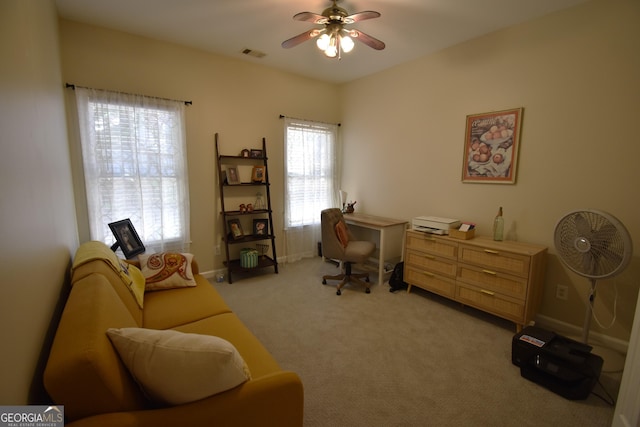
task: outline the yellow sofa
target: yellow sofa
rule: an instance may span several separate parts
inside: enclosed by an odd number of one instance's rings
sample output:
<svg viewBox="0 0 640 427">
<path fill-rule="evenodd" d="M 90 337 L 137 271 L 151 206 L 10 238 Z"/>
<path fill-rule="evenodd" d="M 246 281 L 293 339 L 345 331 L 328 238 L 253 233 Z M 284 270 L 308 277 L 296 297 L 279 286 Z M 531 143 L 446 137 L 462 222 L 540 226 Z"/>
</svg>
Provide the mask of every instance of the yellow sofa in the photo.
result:
<svg viewBox="0 0 640 427">
<path fill-rule="evenodd" d="M 212 285 L 198 273 L 197 263 L 191 263 L 197 286 L 144 293 L 143 309 L 139 307 L 130 289 L 108 261 L 96 258 L 74 266 L 71 281 L 72 285 L 45 369 L 44 385 L 55 404 L 63 405 L 68 426 L 149 426 L 157 427 L 198 426 L 249 426 L 254 425 L 299 426 L 303 424 L 303 385 L 295 373 L 282 370 L 267 350 L 230 309 Z M 175 406 L 161 406 L 148 400 L 120 358 L 106 333 L 108 328 L 122 328 L 171 329 L 182 332 L 217 336 L 230 342 L 245 361 L 252 378 L 234 388 L 196 401 Z"/>
</svg>

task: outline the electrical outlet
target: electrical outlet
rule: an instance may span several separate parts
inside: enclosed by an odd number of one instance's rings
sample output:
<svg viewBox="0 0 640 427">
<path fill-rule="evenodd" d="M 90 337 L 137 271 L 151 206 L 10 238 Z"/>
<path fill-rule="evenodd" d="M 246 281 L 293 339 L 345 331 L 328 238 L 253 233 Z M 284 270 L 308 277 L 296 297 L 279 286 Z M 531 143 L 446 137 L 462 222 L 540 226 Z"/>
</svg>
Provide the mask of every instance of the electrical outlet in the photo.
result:
<svg viewBox="0 0 640 427">
<path fill-rule="evenodd" d="M 556 298 L 562 300 L 567 300 L 568 298 L 568 287 L 569 286 L 565 285 L 558 284 L 556 288 Z"/>
<path fill-rule="evenodd" d="M 214 251 L 215 251 L 215 255 L 221 255 L 221 249 L 219 243 L 217 246 L 216 244 Z"/>
</svg>

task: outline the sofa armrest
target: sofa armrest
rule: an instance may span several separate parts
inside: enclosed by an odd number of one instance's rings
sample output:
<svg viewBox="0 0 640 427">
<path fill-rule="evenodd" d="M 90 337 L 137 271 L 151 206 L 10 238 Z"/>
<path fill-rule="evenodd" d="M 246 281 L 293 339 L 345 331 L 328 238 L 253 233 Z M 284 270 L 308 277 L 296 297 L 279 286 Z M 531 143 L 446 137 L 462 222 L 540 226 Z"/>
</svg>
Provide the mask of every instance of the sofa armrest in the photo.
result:
<svg viewBox="0 0 640 427">
<path fill-rule="evenodd" d="M 165 408 L 105 414 L 89 417 L 66 425 L 70 427 L 100 427 L 104 426 L 135 427 L 163 427 L 188 426 L 199 427 L 208 425 L 225 426 L 234 426 L 271 425 L 284 427 L 291 426 L 303 426 L 304 391 L 300 378 L 293 372 L 281 371 L 251 380 L 231 390 L 192 403 Z"/>
</svg>

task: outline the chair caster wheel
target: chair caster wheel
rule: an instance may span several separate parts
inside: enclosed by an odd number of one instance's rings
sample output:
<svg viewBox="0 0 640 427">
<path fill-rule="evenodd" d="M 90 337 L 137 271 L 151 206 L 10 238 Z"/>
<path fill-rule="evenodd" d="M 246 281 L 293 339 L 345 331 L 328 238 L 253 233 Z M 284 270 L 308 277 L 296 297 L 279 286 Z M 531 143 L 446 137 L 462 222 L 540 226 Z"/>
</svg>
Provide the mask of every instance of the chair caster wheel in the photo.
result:
<svg viewBox="0 0 640 427">
<path fill-rule="evenodd" d="M 340 296 L 341 295 L 341 291 L 339 288 L 336 293 L 336 295 Z"/>
<path fill-rule="evenodd" d="M 368 288 L 366 288 L 365 293 L 369 294 L 370 293 L 370 289 Z"/>
<path fill-rule="evenodd" d="M 327 281 L 324 279 L 323 278 L 322 284 L 325 285 L 327 284 Z"/>
</svg>

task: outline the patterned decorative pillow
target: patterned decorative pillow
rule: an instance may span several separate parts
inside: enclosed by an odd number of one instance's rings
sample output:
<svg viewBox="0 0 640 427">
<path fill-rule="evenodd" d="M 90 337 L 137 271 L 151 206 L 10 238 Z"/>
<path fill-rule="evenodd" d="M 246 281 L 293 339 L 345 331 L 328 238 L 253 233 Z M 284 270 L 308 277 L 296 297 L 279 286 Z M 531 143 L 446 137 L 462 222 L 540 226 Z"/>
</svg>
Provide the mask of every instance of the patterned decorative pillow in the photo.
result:
<svg viewBox="0 0 640 427">
<path fill-rule="evenodd" d="M 155 402 L 167 405 L 177 405 L 202 399 L 235 387 L 251 379 L 249 368 L 235 347 L 228 341 L 215 336 L 186 333 L 173 330 L 154 330 L 142 328 L 109 328 L 106 333 L 126 367 L 147 396 Z"/>
<path fill-rule="evenodd" d="M 164 252 L 150 255 L 143 254 L 139 256 L 141 270 L 146 280 L 146 284 L 145 288 L 147 291 L 160 290 L 185 287 L 192 287 L 196 286 L 191 265 L 193 259 L 193 255 L 189 253 L 182 253 Z"/>
</svg>

